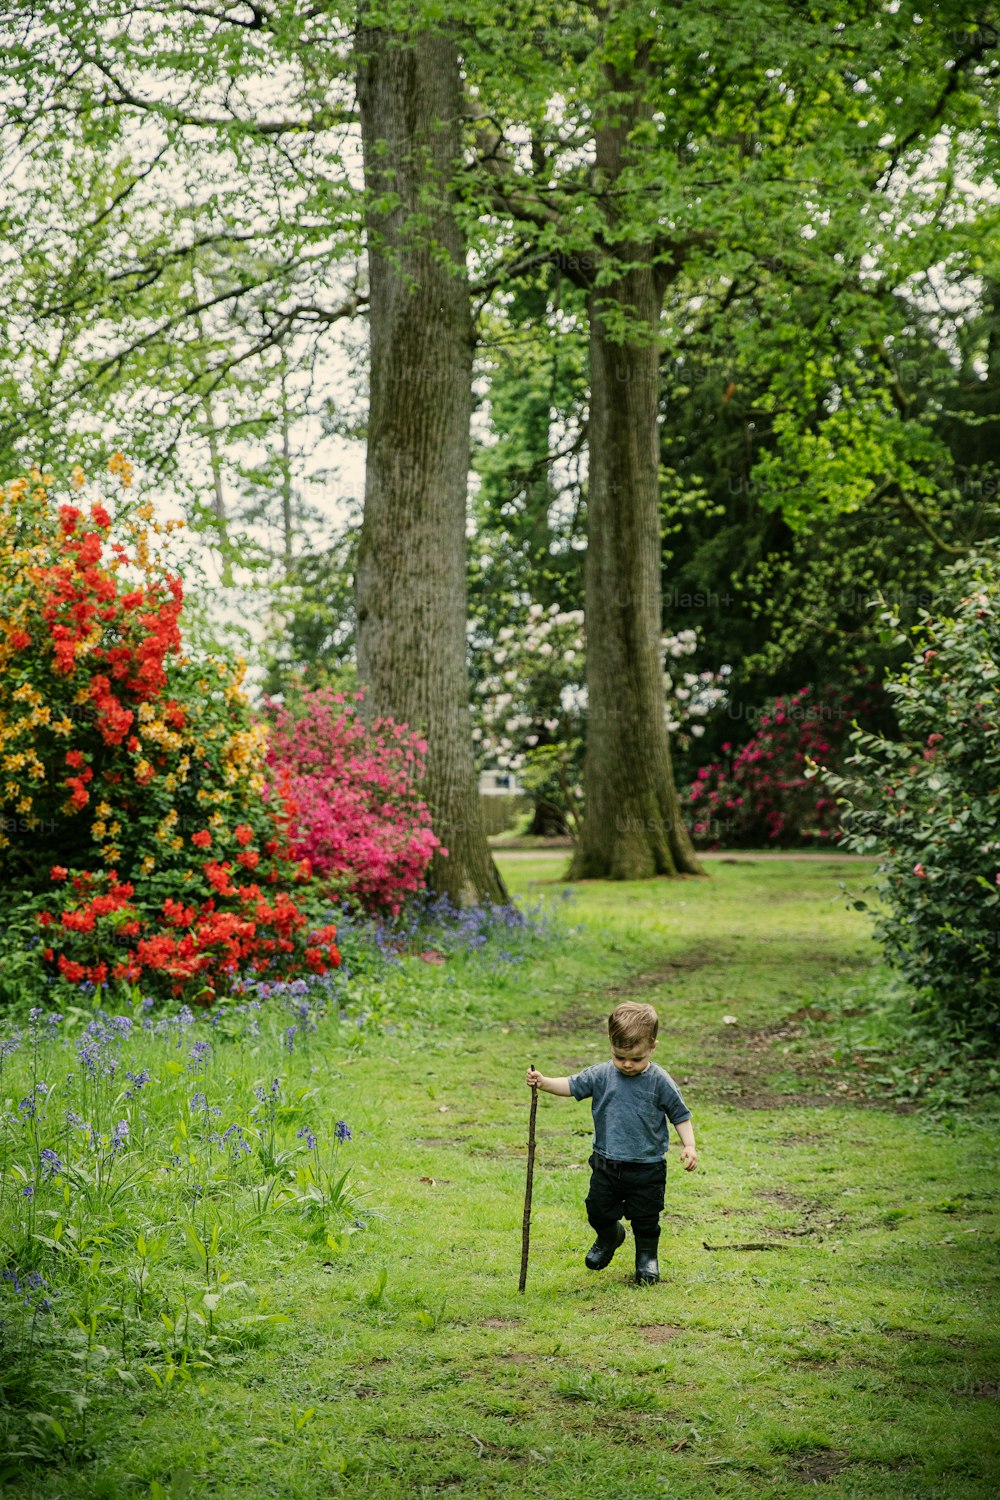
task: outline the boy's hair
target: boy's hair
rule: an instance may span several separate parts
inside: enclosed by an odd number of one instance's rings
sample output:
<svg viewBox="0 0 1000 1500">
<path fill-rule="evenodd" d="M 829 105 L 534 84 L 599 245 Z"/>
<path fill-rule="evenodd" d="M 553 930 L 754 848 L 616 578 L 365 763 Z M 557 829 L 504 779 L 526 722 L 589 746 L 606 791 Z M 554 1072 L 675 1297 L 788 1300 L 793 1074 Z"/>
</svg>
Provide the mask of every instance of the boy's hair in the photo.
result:
<svg viewBox="0 0 1000 1500">
<path fill-rule="evenodd" d="M 626 1048 L 630 1049 L 656 1039 L 658 1030 L 658 1017 L 654 1008 L 648 1004 L 633 1002 L 624 1002 L 611 1013 L 608 1023 L 609 1036 L 612 1047 Z"/>
</svg>

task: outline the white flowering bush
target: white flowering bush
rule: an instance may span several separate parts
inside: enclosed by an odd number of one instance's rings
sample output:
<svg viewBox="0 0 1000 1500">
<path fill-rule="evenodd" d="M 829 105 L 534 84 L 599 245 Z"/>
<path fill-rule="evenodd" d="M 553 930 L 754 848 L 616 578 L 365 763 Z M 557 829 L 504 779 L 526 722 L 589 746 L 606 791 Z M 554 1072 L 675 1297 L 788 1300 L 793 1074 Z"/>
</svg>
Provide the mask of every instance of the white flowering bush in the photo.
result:
<svg viewBox="0 0 1000 1500">
<path fill-rule="evenodd" d="M 689 749 L 693 740 L 701 738 L 705 731 L 705 720 L 727 701 L 726 681 L 731 670 L 725 664 L 716 671 L 706 670 L 697 673 L 683 670 L 672 664 L 697 653 L 699 643 L 696 630 L 688 629 L 671 636 L 661 637 L 665 665 L 664 680 L 667 725 L 676 746 L 683 750 Z"/>
<path fill-rule="evenodd" d="M 582 812 L 582 772 L 588 703 L 585 676 L 586 659 L 583 610 L 566 611 L 532 602 L 521 620 L 499 630 L 491 662 L 481 679 L 474 707 L 474 734 L 481 766 L 512 772 L 531 796 L 554 805 L 572 829 Z M 698 636 L 693 629 L 661 638 L 664 666 L 665 720 L 676 745 L 683 751 L 704 734 L 706 718 L 726 701 L 725 681 L 728 670 L 691 672 L 680 664 L 698 651 Z"/>
</svg>

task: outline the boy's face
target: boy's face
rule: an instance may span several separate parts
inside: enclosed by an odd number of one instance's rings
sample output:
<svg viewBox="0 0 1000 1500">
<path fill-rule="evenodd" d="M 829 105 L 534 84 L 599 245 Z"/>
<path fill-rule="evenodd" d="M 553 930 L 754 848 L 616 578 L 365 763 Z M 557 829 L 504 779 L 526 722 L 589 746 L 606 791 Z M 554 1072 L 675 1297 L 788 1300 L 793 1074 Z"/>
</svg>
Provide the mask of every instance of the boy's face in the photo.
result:
<svg viewBox="0 0 1000 1500">
<path fill-rule="evenodd" d="M 612 1044 L 612 1060 L 617 1070 L 625 1076 L 635 1076 L 645 1071 L 648 1067 L 657 1044 L 655 1040 L 641 1042 L 632 1047 L 625 1047 Z"/>
</svg>

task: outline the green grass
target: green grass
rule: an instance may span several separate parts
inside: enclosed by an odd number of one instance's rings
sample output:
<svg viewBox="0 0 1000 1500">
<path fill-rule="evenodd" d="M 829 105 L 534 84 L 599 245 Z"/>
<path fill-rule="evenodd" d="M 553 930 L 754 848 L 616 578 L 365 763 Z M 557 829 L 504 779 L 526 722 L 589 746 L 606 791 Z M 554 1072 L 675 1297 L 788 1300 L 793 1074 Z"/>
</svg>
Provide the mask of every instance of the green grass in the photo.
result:
<svg viewBox="0 0 1000 1500">
<path fill-rule="evenodd" d="M 839 864 L 713 864 L 710 880 L 581 886 L 560 919 L 574 929 L 518 965 L 408 960 L 400 975 L 356 986 L 359 1000 L 397 1029 L 328 1022 L 291 1058 L 275 1039 L 215 1050 L 202 1085 L 231 1104 L 279 1071 L 284 1082 L 278 1149 L 310 1118 L 325 1140 L 336 1118 L 355 1131 L 339 1155 L 355 1200 L 349 1211 L 310 1209 L 308 1179 L 289 1180 L 255 1222 L 249 1181 L 226 1180 L 195 1202 L 167 1175 L 104 1212 L 89 1336 L 66 1315 L 84 1312 L 86 1271 L 66 1269 L 52 1359 L 40 1358 L 38 1384 L 15 1386 L 6 1446 L 35 1456 L 8 1460 L 3 1496 L 379 1497 L 412 1496 L 804 1496 L 968 1500 L 997 1494 L 997 1161 L 995 1119 L 985 1103 L 949 1118 L 901 1108 L 870 1081 L 859 1046 L 882 978 L 863 915 L 844 908 Z M 658 1058 L 680 1082 L 698 1129 L 699 1172 L 669 1170 L 658 1288 L 631 1283 L 631 1238 L 605 1273 L 585 1270 L 588 1108 L 542 1095 L 527 1293 L 517 1294 L 530 1060 L 550 1074 L 571 1071 L 605 1055 L 604 1018 L 626 994 L 652 1000 L 662 1017 Z M 246 1285 L 221 1292 L 207 1358 L 179 1364 L 160 1314 L 205 1291 L 205 1260 L 183 1231 L 185 1216 L 207 1244 L 210 1220 L 220 1225 L 209 1275 Z M 515 891 L 557 896 L 551 861 L 516 860 L 504 868 Z M 137 1306 L 137 1232 L 162 1241 Z M 57 1280 L 60 1257 L 39 1245 L 38 1264 Z M 10 1254 L 26 1253 L 7 1217 Z M 7 1111 L 18 1102 L 6 1075 Z"/>
</svg>

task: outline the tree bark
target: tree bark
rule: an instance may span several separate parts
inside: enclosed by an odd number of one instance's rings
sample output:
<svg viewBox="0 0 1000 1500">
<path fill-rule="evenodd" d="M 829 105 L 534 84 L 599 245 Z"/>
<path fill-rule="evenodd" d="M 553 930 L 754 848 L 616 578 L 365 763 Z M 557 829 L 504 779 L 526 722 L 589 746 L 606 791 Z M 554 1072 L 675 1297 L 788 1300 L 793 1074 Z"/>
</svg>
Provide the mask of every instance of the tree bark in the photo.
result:
<svg viewBox="0 0 1000 1500">
<path fill-rule="evenodd" d="M 583 823 L 570 878 L 636 879 L 681 873 L 703 874 L 682 817 L 671 765 L 660 644 L 661 629 L 658 399 L 659 393 L 658 328 L 669 267 L 656 267 L 649 242 L 610 243 L 617 275 L 597 277 L 588 294 L 590 382 L 588 512 L 588 544 L 585 578 L 588 707 Z M 609 102 L 595 135 L 598 186 L 615 189 L 628 162 L 629 134 L 642 110 L 641 61 L 625 80 L 608 68 Z"/>
<path fill-rule="evenodd" d="M 436 831 L 449 852 L 433 860 L 427 875 L 432 888 L 460 903 L 509 899 L 482 830 L 472 748 L 466 637 L 466 525 L 473 335 L 464 239 L 451 205 L 449 183 L 460 155 L 461 85 L 456 47 L 446 34 L 398 34 L 362 23 L 357 36 L 359 100 L 366 190 L 370 293 L 371 369 L 364 512 L 356 576 L 359 672 L 369 717 L 388 715 L 423 731 L 429 744 L 424 789 Z"/>
</svg>

